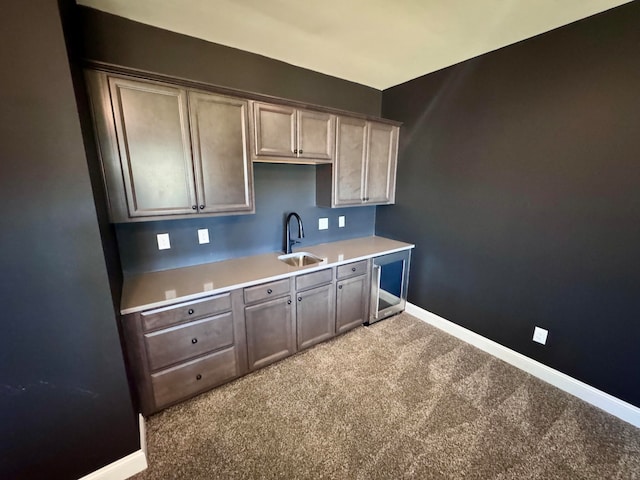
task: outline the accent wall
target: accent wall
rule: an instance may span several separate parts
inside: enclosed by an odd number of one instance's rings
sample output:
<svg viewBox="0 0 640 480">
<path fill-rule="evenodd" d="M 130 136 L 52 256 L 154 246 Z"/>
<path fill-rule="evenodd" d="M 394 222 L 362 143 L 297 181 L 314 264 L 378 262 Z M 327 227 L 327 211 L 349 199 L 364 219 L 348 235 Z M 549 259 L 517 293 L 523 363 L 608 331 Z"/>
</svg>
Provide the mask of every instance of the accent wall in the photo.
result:
<svg viewBox="0 0 640 480">
<path fill-rule="evenodd" d="M 640 406 L 640 293 L 640 29 L 640 1 L 631 3 L 383 91 L 383 117 L 405 122 L 401 130 L 396 205 L 377 208 L 375 233 L 415 243 L 408 301 L 634 405 Z M 531 342 L 535 325 L 550 330 L 546 346 Z"/>
</svg>

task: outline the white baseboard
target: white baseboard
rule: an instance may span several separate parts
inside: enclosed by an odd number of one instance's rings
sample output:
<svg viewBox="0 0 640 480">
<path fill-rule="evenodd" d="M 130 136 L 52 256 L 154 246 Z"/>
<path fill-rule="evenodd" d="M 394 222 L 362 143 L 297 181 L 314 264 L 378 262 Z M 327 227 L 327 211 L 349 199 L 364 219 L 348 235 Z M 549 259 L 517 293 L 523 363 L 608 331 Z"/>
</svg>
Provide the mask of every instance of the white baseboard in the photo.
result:
<svg viewBox="0 0 640 480">
<path fill-rule="evenodd" d="M 405 311 L 409 314 L 478 348 L 534 376 L 605 411 L 635 426 L 640 428 L 640 408 L 630 404 L 530 358 L 456 324 L 413 304 L 407 302 Z"/>
<path fill-rule="evenodd" d="M 144 470 L 148 467 L 146 456 L 146 425 L 143 417 L 139 414 L 140 436 L 140 441 L 141 449 L 106 466 L 83 477 L 78 480 L 125 480 L 138 473 Z"/>
</svg>

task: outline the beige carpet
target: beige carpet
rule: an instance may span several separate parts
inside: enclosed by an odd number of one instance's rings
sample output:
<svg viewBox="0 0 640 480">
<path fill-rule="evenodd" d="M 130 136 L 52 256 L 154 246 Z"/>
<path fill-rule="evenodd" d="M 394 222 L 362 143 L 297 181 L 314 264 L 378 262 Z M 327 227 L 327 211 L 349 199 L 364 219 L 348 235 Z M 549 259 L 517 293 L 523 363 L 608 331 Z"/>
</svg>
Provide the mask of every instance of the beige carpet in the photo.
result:
<svg viewBox="0 0 640 480">
<path fill-rule="evenodd" d="M 361 328 L 153 416 L 147 421 L 149 469 L 133 478 L 138 480 L 157 479 L 576 479 L 640 479 L 640 430 L 548 385 L 527 374 L 404 313 L 368 328 Z"/>
</svg>

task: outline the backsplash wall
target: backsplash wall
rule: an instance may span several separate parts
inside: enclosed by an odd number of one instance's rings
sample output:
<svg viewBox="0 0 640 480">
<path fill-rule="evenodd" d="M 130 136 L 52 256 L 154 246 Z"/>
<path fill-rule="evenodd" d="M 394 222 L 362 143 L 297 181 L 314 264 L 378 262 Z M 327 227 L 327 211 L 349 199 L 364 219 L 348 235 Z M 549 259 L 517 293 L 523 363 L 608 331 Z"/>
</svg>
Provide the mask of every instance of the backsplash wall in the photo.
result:
<svg viewBox="0 0 640 480">
<path fill-rule="evenodd" d="M 255 163 L 254 170 L 256 213 L 252 215 L 243 215 L 146 222 L 116 225 L 116 232 L 120 251 L 123 273 L 130 274 L 171 269 L 243 256 L 282 251 L 284 234 L 284 221 L 287 213 L 294 211 L 301 216 L 304 224 L 305 238 L 295 248 L 370 235 L 374 233 L 376 207 L 322 208 L 315 206 L 315 166 L 302 165 Z M 160 233 L 169 233 L 171 245 L 170 250 L 158 250 L 156 236 Z M 210 243 L 199 245 L 197 229 L 209 228 Z M 318 230 L 318 218 L 329 218 L 329 230 Z M 346 216 L 345 228 L 338 228 L 338 218 L 341 214 Z M 292 232 L 297 238 L 297 226 L 295 218 L 292 222 Z"/>
</svg>

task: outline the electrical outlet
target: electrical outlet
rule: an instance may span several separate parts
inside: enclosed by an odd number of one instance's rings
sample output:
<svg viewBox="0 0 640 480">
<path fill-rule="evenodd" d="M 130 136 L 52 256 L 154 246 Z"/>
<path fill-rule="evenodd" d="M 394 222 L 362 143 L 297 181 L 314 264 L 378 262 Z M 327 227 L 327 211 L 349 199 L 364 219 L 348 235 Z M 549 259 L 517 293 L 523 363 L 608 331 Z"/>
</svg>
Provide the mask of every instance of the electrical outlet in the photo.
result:
<svg viewBox="0 0 640 480">
<path fill-rule="evenodd" d="M 328 218 L 319 218 L 318 227 L 319 230 L 326 230 L 329 228 L 328 225 Z"/>
<path fill-rule="evenodd" d="M 161 250 L 169 249 L 171 248 L 169 235 L 168 233 L 164 233 L 162 234 L 157 234 L 157 239 L 158 249 Z"/>
<path fill-rule="evenodd" d="M 338 227 L 341 228 L 345 227 L 346 223 L 346 219 L 345 216 L 339 216 L 338 219 Z"/>
<path fill-rule="evenodd" d="M 533 337 L 533 341 L 534 341 L 543 345 L 545 345 L 547 340 L 548 332 L 548 330 L 541 328 L 536 326 L 534 330 Z"/>
<path fill-rule="evenodd" d="M 199 244 L 206 244 L 210 242 L 208 229 L 198 229 L 198 238 Z"/>
</svg>

